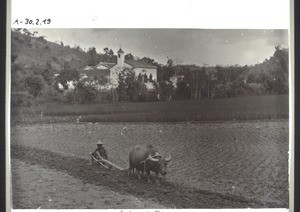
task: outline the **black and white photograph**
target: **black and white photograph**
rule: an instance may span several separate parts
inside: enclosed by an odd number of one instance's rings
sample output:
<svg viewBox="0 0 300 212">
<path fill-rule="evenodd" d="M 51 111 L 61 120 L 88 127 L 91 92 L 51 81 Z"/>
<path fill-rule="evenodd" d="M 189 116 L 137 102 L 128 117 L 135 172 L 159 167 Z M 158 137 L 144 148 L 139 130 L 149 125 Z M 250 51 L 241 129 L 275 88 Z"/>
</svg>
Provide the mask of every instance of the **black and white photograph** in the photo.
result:
<svg viewBox="0 0 300 212">
<path fill-rule="evenodd" d="M 199 29 L 151 28 L 147 29 L 62 28 L 11 28 L 11 115 L 10 119 L 11 189 L 12 209 L 166 209 L 289 208 L 289 37 L 287 29 Z"/>
</svg>

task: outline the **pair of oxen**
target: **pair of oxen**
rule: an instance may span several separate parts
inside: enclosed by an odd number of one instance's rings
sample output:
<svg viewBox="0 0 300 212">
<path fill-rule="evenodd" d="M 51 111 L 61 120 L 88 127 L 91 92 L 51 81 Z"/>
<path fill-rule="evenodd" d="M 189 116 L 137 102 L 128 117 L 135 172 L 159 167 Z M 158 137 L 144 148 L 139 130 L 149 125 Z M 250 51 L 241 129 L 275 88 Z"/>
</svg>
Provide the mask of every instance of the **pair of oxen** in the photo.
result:
<svg viewBox="0 0 300 212">
<path fill-rule="evenodd" d="M 158 175 L 161 174 L 164 178 L 167 173 L 167 165 L 172 159 L 171 155 L 166 155 L 162 156 L 154 146 L 150 145 L 146 146 L 135 146 L 129 154 L 129 170 L 128 174 L 134 173 L 136 170 L 137 172 L 138 179 L 141 179 L 141 173 L 146 173 L 147 175 L 147 181 L 150 182 L 150 173 L 151 171 L 155 173 L 156 175 L 156 183 L 160 183 L 158 181 Z"/>
</svg>

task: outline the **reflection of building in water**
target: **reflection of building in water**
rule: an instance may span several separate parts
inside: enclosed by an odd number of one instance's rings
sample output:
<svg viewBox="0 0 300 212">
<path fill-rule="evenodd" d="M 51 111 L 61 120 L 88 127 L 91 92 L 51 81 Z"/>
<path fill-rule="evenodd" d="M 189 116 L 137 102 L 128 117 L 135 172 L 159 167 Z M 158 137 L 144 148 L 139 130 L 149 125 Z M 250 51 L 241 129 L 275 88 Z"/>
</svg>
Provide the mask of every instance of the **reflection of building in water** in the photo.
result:
<svg viewBox="0 0 300 212">
<path fill-rule="evenodd" d="M 109 80 L 106 88 L 113 88 L 117 87 L 119 74 L 122 70 L 126 69 L 130 69 L 134 71 L 137 78 L 146 84 L 147 89 L 154 89 L 152 81 L 157 82 L 157 67 L 153 65 L 147 63 L 141 60 L 125 59 L 124 51 L 120 48 L 117 53 L 117 63 L 113 63 L 101 62 L 95 66 L 88 66 L 83 69 L 80 73 L 82 77 L 105 77 Z"/>
</svg>

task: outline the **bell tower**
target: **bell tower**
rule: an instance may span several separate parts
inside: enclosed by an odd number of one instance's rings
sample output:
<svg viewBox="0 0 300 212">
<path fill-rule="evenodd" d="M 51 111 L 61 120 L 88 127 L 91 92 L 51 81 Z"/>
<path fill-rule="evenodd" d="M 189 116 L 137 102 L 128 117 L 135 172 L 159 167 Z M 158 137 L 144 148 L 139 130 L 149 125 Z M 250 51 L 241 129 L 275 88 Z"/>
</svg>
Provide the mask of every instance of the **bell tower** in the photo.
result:
<svg viewBox="0 0 300 212">
<path fill-rule="evenodd" d="M 124 51 L 120 48 L 117 53 L 117 66 L 119 67 L 123 67 L 124 63 Z"/>
</svg>

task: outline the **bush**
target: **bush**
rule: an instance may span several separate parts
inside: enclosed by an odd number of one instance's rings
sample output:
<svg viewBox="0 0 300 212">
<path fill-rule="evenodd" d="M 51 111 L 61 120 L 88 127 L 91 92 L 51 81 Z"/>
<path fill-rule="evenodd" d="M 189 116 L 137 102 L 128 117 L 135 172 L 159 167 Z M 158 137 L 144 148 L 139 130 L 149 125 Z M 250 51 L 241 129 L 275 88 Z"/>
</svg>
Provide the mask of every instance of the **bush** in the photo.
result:
<svg viewBox="0 0 300 212">
<path fill-rule="evenodd" d="M 35 97 L 41 93 L 41 92 L 45 87 L 45 83 L 43 77 L 40 75 L 30 75 L 25 78 L 25 86 L 28 90 L 30 94 L 31 94 Z"/>
<path fill-rule="evenodd" d="M 67 103 L 84 104 L 95 103 L 97 100 L 98 92 L 96 88 L 95 88 L 91 85 L 87 84 L 82 81 L 79 81 L 77 84 L 75 89 L 73 90 L 71 90 L 65 91 L 65 98 L 67 102 Z"/>
<path fill-rule="evenodd" d="M 50 103 L 55 102 L 61 102 L 65 101 L 63 94 L 56 89 L 55 88 L 54 86 L 49 86 L 43 94 L 43 98 L 47 100 L 46 101 Z"/>
<path fill-rule="evenodd" d="M 118 86 L 116 90 L 118 95 L 119 101 L 147 101 L 148 99 L 148 91 L 145 84 L 138 79 L 135 75 L 134 71 L 130 70 L 123 70 L 119 75 L 119 82 Z"/>
<path fill-rule="evenodd" d="M 154 85 L 158 94 L 159 94 L 160 98 L 160 99 L 165 100 L 171 100 L 172 96 L 174 93 L 174 87 L 171 81 L 162 81 L 157 84 L 156 82 Z"/>
<path fill-rule="evenodd" d="M 111 92 L 107 91 L 108 92 L 98 92 L 97 95 L 95 102 L 100 103 L 109 103 L 113 101 L 113 94 Z"/>
<path fill-rule="evenodd" d="M 33 95 L 32 95 L 28 93 L 19 93 L 17 94 L 12 94 L 11 97 L 11 106 L 14 107 L 19 107 L 23 106 L 24 107 L 28 107 L 32 105 Z"/>
</svg>

